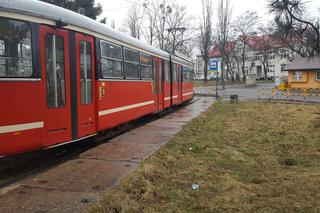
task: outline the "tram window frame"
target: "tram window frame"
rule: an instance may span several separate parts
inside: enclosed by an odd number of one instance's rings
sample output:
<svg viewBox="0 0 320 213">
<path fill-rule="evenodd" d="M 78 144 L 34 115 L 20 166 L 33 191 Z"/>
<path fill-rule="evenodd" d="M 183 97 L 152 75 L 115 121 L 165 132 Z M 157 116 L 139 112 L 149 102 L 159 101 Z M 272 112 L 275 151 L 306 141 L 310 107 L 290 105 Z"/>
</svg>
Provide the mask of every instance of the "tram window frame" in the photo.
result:
<svg viewBox="0 0 320 213">
<path fill-rule="evenodd" d="M 125 75 L 124 72 L 124 68 L 123 55 L 124 55 L 122 46 L 109 42 L 104 40 L 100 40 L 100 58 L 101 56 L 100 63 L 101 74 L 103 79 L 124 79 Z M 102 54 L 104 53 L 104 49 L 103 44 L 110 45 L 114 48 L 115 47 L 121 48 L 120 49 L 121 56 L 119 57 L 114 57 Z M 104 72 L 103 66 L 107 67 L 106 68 L 107 71 L 108 69 L 108 63 L 111 62 L 113 67 L 113 63 L 114 64 L 120 63 L 121 71 L 120 69 L 120 74 L 119 76 L 115 76 L 114 73 L 115 73 L 114 71 L 110 72 Z M 106 74 L 109 74 L 112 73 L 112 76 Z M 106 63 L 103 62 L 106 61 Z"/>
<path fill-rule="evenodd" d="M 140 75 L 141 77 L 140 70 L 140 55 L 139 51 L 134 50 L 129 48 L 124 47 L 123 50 L 124 54 L 124 71 L 125 79 L 129 79 L 140 80 Z M 135 71 L 137 75 L 138 76 L 128 76 L 128 65 L 132 67 L 129 69 L 132 69 L 134 67 L 138 68 Z M 127 58 L 127 55 L 129 52 L 138 54 L 136 60 L 132 60 L 129 58 Z"/>
<path fill-rule="evenodd" d="M 153 66 L 153 62 L 152 55 L 141 52 L 140 52 L 139 56 L 140 64 L 140 75 L 142 80 L 152 80 L 153 78 L 153 70 L 154 72 Z M 142 55 L 147 56 L 150 58 L 150 62 L 149 64 L 145 63 L 142 62 L 141 57 Z M 149 77 L 144 77 L 143 75 L 143 71 L 141 70 L 145 68 L 149 68 L 149 73 L 150 73 Z"/>
<path fill-rule="evenodd" d="M 17 44 L 17 48 L 19 45 L 18 54 L 20 49 L 20 55 L 26 54 L 26 52 L 23 52 L 23 44 L 28 45 L 30 49 L 28 54 L 30 54 L 29 58 L 19 57 L 15 58 L 15 59 L 5 54 L 8 54 L 8 45 L 4 47 L 6 52 L 2 55 L 0 55 L 0 61 L 4 62 L 4 64 L 0 64 L 0 68 L 2 66 L 7 66 L 8 60 L 18 60 L 17 65 L 15 66 L 11 66 L 11 70 L 12 68 L 17 70 L 17 75 L 12 75 L 8 74 L 9 72 L 9 66 L 8 68 L 4 68 L 3 71 L 4 75 L 1 75 L 1 71 L 0 74 L 0 79 L 31 79 L 35 78 L 37 73 L 35 72 L 34 57 L 34 50 L 33 31 L 32 24 L 29 22 L 17 19 L 2 17 L 0 17 L 0 22 L 4 20 L 13 23 L 15 22 L 21 24 L 19 25 L 24 25 L 28 27 L 27 35 L 30 37 L 24 37 L 23 40 L 28 39 L 30 39 L 28 43 L 24 42 Z M 29 71 L 27 75 L 20 75 L 22 70 L 21 68 L 25 68 L 25 65 L 20 65 L 19 69 L 19 62 L 22 60 L 26 60 L 28 64 L 29 68 Z M 3 41 L 5 40 L 0 40 Z"/>
</svg>

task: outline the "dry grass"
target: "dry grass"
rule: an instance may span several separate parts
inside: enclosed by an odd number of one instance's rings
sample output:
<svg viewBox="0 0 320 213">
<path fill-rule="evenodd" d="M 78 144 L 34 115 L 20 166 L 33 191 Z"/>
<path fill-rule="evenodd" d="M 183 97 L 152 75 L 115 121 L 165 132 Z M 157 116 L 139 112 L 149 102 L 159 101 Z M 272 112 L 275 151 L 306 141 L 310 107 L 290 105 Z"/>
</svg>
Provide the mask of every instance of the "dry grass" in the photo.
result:
<svg viewBox="0 0 320 213">
<path fill-rule="evenodd" d="M 304 105 L 282 104 L 255 102 L 242 102 L 238 104 L 216 103 L 206 112 L 189 124 L 165 146 L 148 159 L 128 178 L 124 181 L 112 192 L 105 197 L 102 201 L 91 208 L 90 212 L 320 212 L 320 106 Z M 197 191 L 191 188 L 192 183 L 198 183 L 200 187 Z"/>
</svg>

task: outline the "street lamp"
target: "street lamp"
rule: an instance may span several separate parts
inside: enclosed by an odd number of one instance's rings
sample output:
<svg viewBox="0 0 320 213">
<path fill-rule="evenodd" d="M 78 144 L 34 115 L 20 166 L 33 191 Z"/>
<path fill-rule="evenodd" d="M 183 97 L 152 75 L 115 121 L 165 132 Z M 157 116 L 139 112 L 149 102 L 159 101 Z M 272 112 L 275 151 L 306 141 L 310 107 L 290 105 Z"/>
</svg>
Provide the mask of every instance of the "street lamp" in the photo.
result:
<svg viewBox="0 0 320 213">
<path fill-rule="evenodd" d="M 174 28 L 169 28 L 167 29 L 169 34 L 172 32 L 174 32 L 179 31 L 182 35 L 182 40 L 180 45 L 182 46 L 183 44 L 183 33 L 188 29 L 185 27 L 176 27 Z M 175 47 L 176 43 L 175 45 L 176 41 L 175 42 L 176 38 L 175 35 L 173 39 L 172 51 L 174 54 L 175 50 Z M 179 46 L 178 44 L 177 46 Z"/>
</svg>

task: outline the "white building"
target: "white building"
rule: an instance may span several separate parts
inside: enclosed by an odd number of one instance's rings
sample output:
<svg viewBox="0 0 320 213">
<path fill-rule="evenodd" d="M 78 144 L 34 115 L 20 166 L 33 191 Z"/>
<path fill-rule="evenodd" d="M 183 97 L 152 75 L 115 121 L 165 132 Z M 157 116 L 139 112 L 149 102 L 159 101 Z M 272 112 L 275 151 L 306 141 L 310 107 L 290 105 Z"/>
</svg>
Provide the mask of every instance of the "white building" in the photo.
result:
<svg viewBox="0 0 320 213">
<path fill-rule="evenodd" d="M 268 79 L 273 79 L 287 76 L 287 72 L 283 72 L 282 69 L 284 66 L 294 59 L 294 53 L 287 48 L 283 43 L 275 39 L 270 36 L 252 36 L 247 38 L 246 45 L 245 67 L 244 68 L 246 74 L 256 74 L 257 79 L 265 79 L 265 71 Z M 228 71 L 228 66 L 224 63 L 224 73 L 225 79 L 231 79 L 231 75 L 234 75 L 235 80 L 237 77 L 241 79 L 243 75 L 242 72 L 242 61 L 241 63 L 242 46 L 240 41 L 235 41 L 227 44 L 226 46 L 226 50 L 229 56 L 229 67 L 231 67 L 231 71 Z M 203 60 L 201 56 L 197 56 L 197 58 L 195 61 L 195 79 L 204 79 L 203 70 Z M 214 45 L 210 52 L 210 57 L 215 58 L 221 59 L 221 54 L 218 47 Z"/>
</svg>

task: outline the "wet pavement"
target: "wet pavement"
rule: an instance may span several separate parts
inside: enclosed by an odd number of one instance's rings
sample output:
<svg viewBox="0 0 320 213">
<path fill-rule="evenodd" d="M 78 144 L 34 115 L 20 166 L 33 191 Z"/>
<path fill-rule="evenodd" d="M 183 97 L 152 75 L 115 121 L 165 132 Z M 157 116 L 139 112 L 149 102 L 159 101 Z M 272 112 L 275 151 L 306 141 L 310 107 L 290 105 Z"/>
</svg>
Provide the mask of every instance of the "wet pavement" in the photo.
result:
<svg viewBox="0 0 320 213">
<path fill-rule="evenodd" d="M 0 212 L 12 212 L 16 213 L 23 212 L 34 212 L 38 213 L 55 212 L 85 212 L 91 205 L 99 200 L 105 193 L 110 191 L 116 186 L 131 172 L 135 170 L 143 160 L 149 156 L 165 144 L 177 133 L 182 129 L 185 124 L 205 111 L 211 106 L 214 100 L 212 97 L 203 97 L 193 103 L 182 108 L 177 111 L 157 120 L 151 122 L 145 125 L 125 133 L 81 154 L 76 158 L 15 184 L 0 190 Z"/>
</svg>

